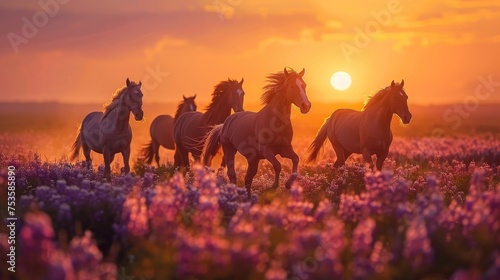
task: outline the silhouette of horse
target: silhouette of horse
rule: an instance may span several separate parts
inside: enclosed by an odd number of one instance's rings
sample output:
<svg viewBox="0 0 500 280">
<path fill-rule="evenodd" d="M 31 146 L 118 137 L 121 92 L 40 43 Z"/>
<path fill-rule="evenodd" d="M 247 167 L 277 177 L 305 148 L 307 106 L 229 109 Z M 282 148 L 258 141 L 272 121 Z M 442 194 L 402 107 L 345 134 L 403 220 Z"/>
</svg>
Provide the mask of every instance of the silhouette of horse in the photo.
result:
<svg viewBox="0 0 500 280">
<path fill-rule="evenodd" d="M 129 123 L 130 112 L 132 112 L 137 121 L 143 120 L 142 100 L 143 94 L 141 90 L 141 82 L 137 83 L 131 82 L 127 77 L 126 86 L 120 89 L 114 94 L 110 103 L 106 105 L 103 112 L 92 112 L 86 116 L 78 130 L 78 134 L 72 147 L 72 161 L 78 157 L 80 148 L 82 148 L 89 168 L 91 167 L 90 150 L 103 154 L 105 166 L 104 173 L 105 177 L 109 182 L 111 172 L 110 165 L 113 160 L 116 153 L 122 153 L 124 164 L 124 172 L 129 174 L 130 170 L 129 162 L 130 150 L 130 145 L 132 137 L 132 132 Z"/>
<path fill-rule="evenodd" d="M 242 86 L 244 80 L 239 81 L 230 79 L 223 81 L 216 85 L 212 96 L 212 100 L 205 113 L 197 112 L 189 112 L 182 114 L 174 124 L 174 134 L 175 146 L 174 165 L 182 171 L 189 167 L 189 159 L 188 154 L 191 153 L 195 161 L 199 161 L 202 151 L 204 138 L 210 129 L 215 125 L 223 123 L 226 118 L 231 114 L 231 108 L 235 113 L 243 110 L 244 93 Z"/>
<path fill-rule="evenodd" d="M 197 107 L 195 101 L 196 95 L 189 97 L 183 96 L 183 101 L 178 105 L 176 113 L 174 117 L 167 115 L 160 115 L 155 118 L 151 124 L 150 129 L 150 135 L 152 140 L 143 148 L 142 153 L 147 163 L 150 165 L 154 157 L 158 167 L 160 166 L 159 159 L 160 161 L 159 150 L 160 145 L 167 149 L 174 150 L 175 146 L 173 133 L 175 120 L 176 121 L 183 113 L 196 111 Z"/>
<path fill-rule="evenodd" d="M 403 124 L 407 124 L 411 121 L 412 115 L 409 110 L 407 102 L 408 97 L 404 89 L 404 80 L 399 84 L 392 81 L 391 85 L 381 90 L 372 97 L 369 98 L 362 111 L 357 111 L 349 109 L 340 109 L 335 111 L 323 124 L 309 148 L 308 162 L 316 160 L 317 156 L 327 137 L 330 141 L 338 158 L 333 166 L 339 167 L 345 164 L 345 160 L 353 153 L 362 154 L 364 159 L 370 166 L 373 170 L 372 154 L 377 156 L 376 165 L 377 169 L 381 170 L 383 163 L 387 156 L 393 137 L 390 127 L 393 114 L 398 115 Z"/>
<path fill-rule="evenodd" d="M 291 144 L 293 133 L 290 117 L 292 104 L 300 108 L 301 113 L 306 114 L 310 110 L 311 106 L 306 94 L 306 85 L 302 78 L 305 72 L 304 68 L 299 74 L 292 70 L 288 72 L 286 68 L 282 71 L 268 76 L 268 83 L 265 87 L 261 99 L 265 106 L 258 112 L 239 112 L 228 117 L 223 125 L 215 126 L 210 132 L 205 143 L 203 160 L 205 165 L 210 165 L 212 159 L 222 145 L 224 157 L 223 161 L 228 167 L 227 173 L 231 183 L 236 184 L 236 174 L 234 164 L 235 153 L 239 152 L 247 159 L 248 167 L 245 179 L 245 185 L 249 198 L 251 194 L 251 185 L 261 159 L 266 159 L 272 164 L 275 174 L 274 188 L 278 187 L 281 165 L 277 159 L 276 155 L 291 159 L 293 164 L 292 173 L 285 185 L 289 189 L 297 177 L 298 156 L 294 151 Z"/>
</svg>

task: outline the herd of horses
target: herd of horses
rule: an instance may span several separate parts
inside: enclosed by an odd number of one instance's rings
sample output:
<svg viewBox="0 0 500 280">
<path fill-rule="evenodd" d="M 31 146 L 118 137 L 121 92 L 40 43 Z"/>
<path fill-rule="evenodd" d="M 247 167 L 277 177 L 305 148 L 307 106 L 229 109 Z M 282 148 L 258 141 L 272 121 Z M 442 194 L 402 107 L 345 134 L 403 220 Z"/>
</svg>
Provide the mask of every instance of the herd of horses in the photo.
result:
<svg viewBox="0 0 500 280">
<path fill-rule="evenodd" d="M 147 163 L 151 164 L 153 160 L 160 166 L 159 147 L 175 150 L 174 163 L 177 170 L 185 173 L 189 168 L 189 153 L 195 161 L 210 167 L 212 159 L 222 147 L 223 155 L 221 168 L 227 168 L 227 173 L 230 183 L 236 184 L 235 157 L 237 151 L 247 159 L 248 166 L 244 184 L 250 197 L 253 178 L 257 172 L 260 160 L 265 159 L 271 163 L 275 173 L 273 188 L 278 188 L 281 164 L 275 156 L 279 155 L 292 161 L 292 172 L 284 186 L 289 189 L 298 176 L 299 157 L 292 147 L 293 132 L 290 115 L 292 105 L 298 107 L 302 114 L 307 114 L 312 107 L 306 93 L 306 84 L 303 78 L 305 70 L 298 72 L 286 68 L 282 71 L 269 75 L 261 99 L 264 106 L 257 112 L 243 111 L 244 98 L 243 81 L 229 79 L 221 82 L 215 86 L 210 103 L 204 113 L 197 111 L 195 96 L 183 98 L 177 109 L 175 116 L 161 115 L 154 119 L 150 128 L 151 142 L 143 148 L 142 153 Z M 330 141 L 337 157 L 334 167 L 343 166 L 347 158 L 353 153 L 361 154 L 371 168 L 381 169 L 390 147 L 393 138 L 390 126 L 392 117 L 395 113 L 404 124 L 408 124 L 412 117 L 407 104 L 408 97 L 404 89 L 404 80 L 400 83 L 393 82 L 379 91 L 367 101 L 362 111 L 347 109 L 336 110 L 322 125 L 308 150 L 307 162 L 315 161 L 327 137 Z M 110 165 L 116 153 L 123 154 L 125 174 L 130 172 L 129 160 L 132 132 L 129 121 L 131 111 L 136 121 L 143 121 L 141 82 L 136 83 L 126 79 L 126 85 L 114 94 L 110 103 L 106 105 L 103 112 L 92 112 L 85 117 L 78 130 L 78 134 L 72 148 L 71 160 L 76 160 L 82 147 L 87 167 L 92 168 L 90 150 L 104 155 L 104 174 L 107 181 L 111 179 Z M 376 165 L 372 159 L 373 155 L 377 156 Z"/>
</svg>

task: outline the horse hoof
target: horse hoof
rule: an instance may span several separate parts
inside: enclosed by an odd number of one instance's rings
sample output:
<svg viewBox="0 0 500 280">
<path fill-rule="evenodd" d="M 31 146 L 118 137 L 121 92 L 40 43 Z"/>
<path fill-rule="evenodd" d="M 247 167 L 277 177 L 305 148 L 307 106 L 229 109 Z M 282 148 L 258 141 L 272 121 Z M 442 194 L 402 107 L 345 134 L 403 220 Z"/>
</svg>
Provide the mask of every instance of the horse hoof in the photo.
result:
<svg viewBox="0 0 500 280">
<path fill-rule="evenodd" d="M 291 189 L 291 186 L 292 188 L 294 181 L 295 183 L 295 179 L 291 179 L 290 177 L 290 179 L 286 181 L 285 185 L 286 189 L 289 189 L 287 190 Z"/>
<path fill-rule="evenodd" d="M 298 175 L 296 174 L 298 173 L 293 173 L 289 176 L 291 177 L 286 181 L 285 186 L 287 189 L 291 189 L 292 186 Z"/>
</svg>

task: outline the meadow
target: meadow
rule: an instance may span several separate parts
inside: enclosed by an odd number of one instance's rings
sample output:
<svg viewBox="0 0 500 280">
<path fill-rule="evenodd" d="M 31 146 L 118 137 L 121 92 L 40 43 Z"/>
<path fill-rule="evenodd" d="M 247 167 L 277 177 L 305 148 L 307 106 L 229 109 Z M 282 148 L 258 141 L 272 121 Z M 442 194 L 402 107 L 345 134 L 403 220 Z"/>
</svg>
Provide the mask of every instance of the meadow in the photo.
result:
<svg viewBox="0 0 500 280">
<path fill-rule="evenodd" d="M 93 105 L 68 107 L 58 104 L 2 105 L 0 153 L 1 185 L 6 185 L 8 165 L 16 168 L 17 235 L 18 279 L 347 279 L 498 279 L 500 274 L 500 139 L 495 107 L 485 106 L 463 122 L 458 130 L 441 120 L 443 106 L 411 108 L 415 119 L 409 126 L 400 127 L 395 117 L 392 127 L 396 135 L 382 172 L 372 172 L 363 164 L 360 156 L 352 156 L 345 167 L 333 169 L 335 155 L 328 142 L 318 162 L 299 165 L 299 178 L 290 191 L 283 186 L 292 166 L 285 159 L 279 188 L 270 190 L 274 176 L 270 165 L 263 160 L 254 181 L 252 198 L 248 198 L 242 185 L 246 164 L 237 164 L 238 185 L 229 184 L 225 172 L 217 171 L 218 160 L 214 161 L 215 172 L 197 165 L 183 177 L 172 169 L 172 151 L 162 151 L 162 165 L 158 167 L 146 165 L 137 152 L 148 139 L 149 122 L 155 114 L 172 112 L 175 104 L 145 107 L 148 122 L 131 123 L 134 131 L 131 175 L 120 174 L 121 157 L 114 158 L 112 183 L 103 182 L 102 156 L 94 154 L 94 168 L 89 170 L 79 162 L 69 162 L 67 157 L 76 133 L 76 126 L 86 112 L 100 108 Z M 294 148 L 302 159 L 323 118 L 336 109 L 331 105 L 318 105 L 315 113 L 305 116 L 294 114 L 292 120 L 295 129 Z M 8 250 L 6 228 L 0 230 L 0 262 L 5 263 Z M 444 132 L 439 138 L 432 134 L 435 128 L 442 128 Z M 0 197 L 3 206 L 7 194 L 2 190 Z M 1 208 L 0 215 L 5 218 L 7 209 Z M 36 107 L 40 110 L 26 110 L 26 106 Z M 10 277 L 3 269 L 1 276 Z"/>
</svg>

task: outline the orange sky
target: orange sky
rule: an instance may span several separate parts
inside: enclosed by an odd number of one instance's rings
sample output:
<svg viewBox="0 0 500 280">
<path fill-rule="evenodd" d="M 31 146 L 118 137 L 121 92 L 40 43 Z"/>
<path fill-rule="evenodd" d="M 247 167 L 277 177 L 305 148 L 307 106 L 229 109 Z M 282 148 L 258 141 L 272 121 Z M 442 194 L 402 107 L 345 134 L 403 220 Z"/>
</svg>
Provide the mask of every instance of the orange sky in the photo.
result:
<svg viewBox="0 0 500 280">
<path fill-rule="evenodd" d="M 500 0 L 460 0 L 385 0 L 257 1 L 253 0 L 161 1 L 110 0 L 106 1 L 42 0 L 37 1 L 4 1 L 0 3 L 0 29 L 3 36 L 0 43 L 1 89 L 0 101 L 47 101 L 105 103 L 116 89 L 124 85 L 127 77 L 145 82 L 145 102 L 177 102 L 183 95 L 198 94 L 200 106 L 206 103 L 214 85 L 222 79 L 245 77 L 246 102 L 257 102 L 266 75 L 289 66 L 297 69 L 306 68 L 305 80 L 308 84 L 308 95 L 312 102 L 358 102 L 394 80 L 404 78 L 410 104 L 434 104 L 463 101 L 474 97 L 476 88 L 481 85 L 480 76 L 494 81 L 490 94 L 483 93 L 480 102 L 500 102 Z M 329 83 L 330 76 L 339 69 L 351 73 L 353 86 L 345 92 L 334 91 Z M 40 25 L 35 33 L 25 27 L 26 21 Z M 363 30 L 365 41 L 356 40 L 357 30 Z M 40 3 L 48 3 L 52 15 L 47 15 Z M 159 70 L 161 75 L 155 79 L 150 73 Z M 378 22 L 375 15 L 385 15 Z"/>
</svg>

